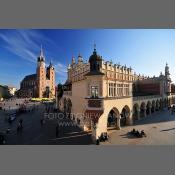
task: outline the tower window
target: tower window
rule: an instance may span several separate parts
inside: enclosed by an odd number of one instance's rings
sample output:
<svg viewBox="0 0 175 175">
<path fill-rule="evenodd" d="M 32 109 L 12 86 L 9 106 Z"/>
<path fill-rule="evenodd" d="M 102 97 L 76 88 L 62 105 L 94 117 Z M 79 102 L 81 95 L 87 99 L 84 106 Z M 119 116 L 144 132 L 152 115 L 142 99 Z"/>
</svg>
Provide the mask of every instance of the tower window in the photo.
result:
<svg viewBox="0 0 175 175">
<path fill-rule="evenodd" d="M 98 97 L 98 87 L 96 86 L 91 86 L 91 97 L 95 98 Z"/>
</svg>

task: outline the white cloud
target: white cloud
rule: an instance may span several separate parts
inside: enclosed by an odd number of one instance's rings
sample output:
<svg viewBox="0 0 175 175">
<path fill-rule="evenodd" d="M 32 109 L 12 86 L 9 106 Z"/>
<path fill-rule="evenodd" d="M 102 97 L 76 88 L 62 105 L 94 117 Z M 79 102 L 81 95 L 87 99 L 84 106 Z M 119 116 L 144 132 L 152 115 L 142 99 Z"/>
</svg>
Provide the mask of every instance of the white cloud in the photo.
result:
<svg viewBox="0 0 175 175">
<path fill-rule="evenodd" d="M 14 54 L 27 61 L 34 62 L 36 63 L 36 60 L 39 53 L 40 47 L 41 46 L 37 43 L 41 43 L 41 45 L 43 40 L 49 44 L 53 44 L 53 42 L 48 38 L 47 38 L 40 33 L 36 31 L 32 30 L 8 30 L 8 31 L 1 33 L 0 34 L 0 39 L 4 41 L 4 43 L 2 46 L 10 52 Z"/>
<path fill-rule="evenodd" d="M 61 63 L 60 62 L 57 62 L 56 66 L 55 64 L 55 72 L 59 75 L 63 77 L 66 77 L 67 75 L 67 67 Z"/>
<path fill-rule="evenodd" d="M 55 42 L 41 33 L 36 30 L 8 30 L 4 32 L 1 32 L 0 30 L 0 40 L 2 40 L 0 47 L 1 47 L 7 50 L 11 53 L 18 56 L 22 59 L 30 63 L 35 63 L 36 65 L 36 61 L 39 54 L 41 44 L 47 45 L 55 47 L 58 47 Z M 61 63 L 60 62 L 56 62 L 56 59 L 52 59 L 54 60 L 52 61 L 57 63 L 54 65 L 56 74 L 58 75 L 58 79 L 66 79 L 67 73 L 67 67 Z M 46 60 L 46 66 L 48 66 L 49 60 Z"/>
</svg>

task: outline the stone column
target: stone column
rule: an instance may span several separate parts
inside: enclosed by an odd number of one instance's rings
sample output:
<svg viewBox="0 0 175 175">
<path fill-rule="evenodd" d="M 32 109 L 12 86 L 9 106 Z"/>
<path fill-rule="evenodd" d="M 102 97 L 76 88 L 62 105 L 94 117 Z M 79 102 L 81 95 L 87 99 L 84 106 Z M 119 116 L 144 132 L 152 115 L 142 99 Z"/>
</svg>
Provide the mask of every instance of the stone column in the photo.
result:
<svg viewBox="0 0 175 175">
<path fill-rule="evenodd" d="M 121 116 L 118 116 L 117 119 L 117 129 L 120 130 L 121 129 L 120 122 Z"/>
<path fill-rule="evenodd" d="M 163 108 L 163 103 L 161 101 L 160 106 L 160 110 L 164 109 Z"/>
<path fill-rule="evenodd" d="M 139 121 L 140 119 L 140 110 L 137 111 L 137 117 Z"/>
<path fill-rule="evenodd" d="M 127 125 L 132 126 L 130 125 L 134 125 L 133 124 L 132 114 L 129 114 L 131 115 L 126 118 L 127 122 Z"/>
<path fill-rule="evenodd" d="M 151 115 L 151 107 L 149 107 L 148 111 L 149 109 L 149 115 Z"/>
<path fill-rule="evenodd" d="M 146 108 L 144 108 L 143 116 L 146 117 Z"/>
<path fill-rule="evenodd" d="M 160 104 L 158 104 L 158 112 L 160 109 Z"/>
</svg>

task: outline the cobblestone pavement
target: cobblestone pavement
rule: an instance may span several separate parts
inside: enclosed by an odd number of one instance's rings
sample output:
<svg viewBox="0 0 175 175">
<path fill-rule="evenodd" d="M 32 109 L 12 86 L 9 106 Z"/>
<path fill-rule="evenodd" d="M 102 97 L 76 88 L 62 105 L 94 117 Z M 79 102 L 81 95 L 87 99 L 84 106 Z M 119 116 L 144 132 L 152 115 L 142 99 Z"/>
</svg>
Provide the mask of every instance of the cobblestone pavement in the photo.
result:
<svg viewBox="0 0 175 175">
<path fill-rule="evenodd" d="M 21 115 L 17 117 L 15 121 L 13 121 L 11 125 L 6 121 L 5 120 L 5 115 L 4 111 L 0 111 L 0 130 L 2 131 L 6 131 L 8 127 L 9 128 L 11 129 L 9 133 L 5 135 L 7 142 L 6 144 L 11 145 L 59 145 L 63 144 L 67 145 L 68 144 L 73 145 L 92 144 L 91 135 L 90 133 L 82 131 L 78 126 L 73 124 L 69 119 L 62 119 L 61 122 L 67 122 L 71 124 L 68 126 L 63 126 L 59 127 L 59 135 L 57 139 L 56 134 L 56 125 L 58 121 L 57 119 L 47 120 L 45 120 L 45 122 L 42 127 L 40 121 L 43 116 L 43 113 L 45 109 L 45 105 L 41 104 L 33 111 L 22 114 Z M 22 133 L 17 133 L 17 125 L 20 119 L 23 119 L 23 129 Z M 31 105 L 32 107 L 32 104 L 28 104 Z"/>
<path fill-rule="evenodd" d="M 107 142 L 103 142 L 100 144 L 105 145 L 115 144 L 118 145 L 175 145 L 175 114 L 171 115 L 171 111 L 166 110 L 164 111 L 160 111 L 136 122 L 133 126 L 128 126 L 124 127 L 120 130 L 113 130 L 109 131 L 109 139 Z M 134 138 L 126 134 L 134 128 L 139 131 L 143 130 L 147 135 L 147 137 L 139 138 Z"/>
</svg>

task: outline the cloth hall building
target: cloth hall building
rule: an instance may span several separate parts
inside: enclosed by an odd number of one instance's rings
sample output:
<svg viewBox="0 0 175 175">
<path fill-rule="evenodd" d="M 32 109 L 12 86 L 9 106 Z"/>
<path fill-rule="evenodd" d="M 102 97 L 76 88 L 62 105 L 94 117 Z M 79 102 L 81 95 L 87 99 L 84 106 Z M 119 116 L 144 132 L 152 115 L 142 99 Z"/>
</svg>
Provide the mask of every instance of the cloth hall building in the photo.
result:
<svg viewBox="0 0 175 175">
<path fill-rule="evenodd" d="M 71 118 L 79 123 L 80 126 L 85 130 L 92 130 L 92 135 L 95 140 L 104 132 L 107 132 L 108 129 L 120 129 L 126 125 L 132 125 L 135 121 L 148 116 L 155 112 L 172 105 L 175 101 L 175 97 L 172 92 L 173 86 L 170 76 L 168 64 L 166 64 L 164 74 L 162 73 L 157 77 L 147 77 L 139 75 L 133 72 L 132 68 L 113 63 L 108 61 L 104 61 L 103 56 L 98 55 L 95 47 L 93 52 L 89 59 L 89 62 L 85 62 L 79 54 L 77 63 L 74 57 L 71 63 L 68 67 L 67 76 L 67 80 L 63 87 L 63 95 L 61 99 L 57 99 L 57 107 L 67 113 L 71 114 Z"/>
</svg>

